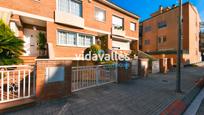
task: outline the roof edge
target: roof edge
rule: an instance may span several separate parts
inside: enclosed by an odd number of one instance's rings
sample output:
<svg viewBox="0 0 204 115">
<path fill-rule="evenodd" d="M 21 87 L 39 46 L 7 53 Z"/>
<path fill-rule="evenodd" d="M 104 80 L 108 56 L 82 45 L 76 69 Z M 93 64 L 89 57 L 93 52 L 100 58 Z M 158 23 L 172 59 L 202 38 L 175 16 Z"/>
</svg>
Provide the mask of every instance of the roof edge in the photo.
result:
<svg viewBox="0 0 204 115">
<path fill-rule="evenodd" d="M 137 15 L 136 14 L 132 13 L 131 12 L 124 9 L 111 2 L 108 0 L 96 0 L 107 5 L 115 9 L 119 10 L 119 11 L 128 15 L 135 18 L 139 19 L 141 17 Z"/>
<path fill-rule="evenodd" d="M 140 22 L 141 23 L 145 22 L 151 19 L 160 15 L 171 11 L 179 7 L 180 6 L 176 6 L 176 7 L 171 9 L 168 11 L 155 16 L 151 17 L 148 18 Z M 185 2 L 184 4 L 183 2 L 183 7 L 184 5 L 188 5 L 195 6 L 190 2 Z"/>
</svg>

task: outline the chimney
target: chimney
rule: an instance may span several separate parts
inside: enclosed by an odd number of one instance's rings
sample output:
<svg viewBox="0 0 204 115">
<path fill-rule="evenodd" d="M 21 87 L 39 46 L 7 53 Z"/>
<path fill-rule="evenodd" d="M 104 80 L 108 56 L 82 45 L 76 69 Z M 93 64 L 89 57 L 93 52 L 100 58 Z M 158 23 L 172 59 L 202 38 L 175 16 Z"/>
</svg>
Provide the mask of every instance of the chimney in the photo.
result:
<svg viewBox="0 0 204 115">
<path fill-rule="evenodd" d="M 163 10 L 163 6 L 161 4 L 159 7 L 159 11 L 162 12 Z"/>
<path fill-rule="evenodd" d="M 175 8 L 176 6 L 176 4 L 174 4 L 173 3 L 172 8 Z"/>
</svg>

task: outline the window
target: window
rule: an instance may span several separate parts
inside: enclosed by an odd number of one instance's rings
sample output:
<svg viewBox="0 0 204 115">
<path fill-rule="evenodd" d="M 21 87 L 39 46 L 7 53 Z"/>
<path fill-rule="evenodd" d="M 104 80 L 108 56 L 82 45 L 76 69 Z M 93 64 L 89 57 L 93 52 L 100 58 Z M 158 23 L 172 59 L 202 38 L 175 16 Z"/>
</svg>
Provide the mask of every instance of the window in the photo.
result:
<svg viewBox="0 0 204 115">
<path fill-rule="evenodd" d="M 67 40 L 67 44 L 74 45 L 76 45 L 77 34 L 75 33 L 73 33 L 69 32 L 68 35 Z"/>
<path fill-rule="evenodd" d="M 58 10 L 62 12 L 70 13 L 75 15 L 78 16 L 82 17 L 82 4 L 80 0 L 58 0 Z"/>
<path fill-rule="evenodd" d="M 86 39 L 85 35 L 79 34 L 78 43 L 78 45 L 83 46 L 85 46 L 85 37 Z"/>
<path fill-rule="evenodd" d="M 82 5 L 81 7 L 82 3 L 79 1 L 75 0 L 71 0 L 70 5 L 70 13 L 76 15 L 80 17 L 82 16 L 82 10 L 81 12 L 82 7 L 81 9 Z"/>
<path fill-rule="evenodd" d="M 162 28 L 167 27 L 167 25 L 165 21 L 162 21 L 158 23 L 158 28 Z"/>
<path fill-rule="evenodd" d="M 160 43 L 161 44 L 166 42 L 167 40 L 166 36 L 160 36 L 162 37 L 158 37 L 158 43 Z"/>
<path fill-rule="evenodd" d="M 123 30 L 123 19 L 116 16 L 112 16 L 112 25 L 113 25 L 115 29 L 119 29 Z"/>
<path fill-rule="evenodd" d="M 144 28 L 144 32 L 148 32 L 152 30 L 152 27 L 150 26 L 148 26 Z"/>
<path fill-rule="evenodd" d="M 131 22 L 130 25 L 130 30 L 135 31 L 136 29 L 136 24 Z"/>
<path fill-rule="evenodd" d="M 64 32 L 59 32 L 58 35 L 59 39 L 58 37 L 58 44 L 62 44 L 63 45 L 67 44 L 67 34 Z"/>
<path fill-rule="evenodd" d="M 163 36 L 163 43 L 165 43 L 167 41 L 166 36 Z"/>
<path fill-rule="evenodd" d="M 150 40 L 145 40 L 144 43 L 145 45 L 149 45 L 150 44 Z"/>
<path fill-rule="evenodd" d="M 82 34 L 71 32 L 58 31 L 58 36 L 57 41 L 58 45 L 74 46 L 87 47 L 88 47 L 94 44 L 95 42 L 95 38 L 93 36 Z"/>
<path fill-rule="evenodd" d="M 106 11 L 101 9 L 97 7 L 95 7 L 95 19 L 99 21 L 105 22 L 106 18 Z"/>
<path fill-rule="evenodd" d="M 93 41 L 92 38 L 94 37 L 90 36 L 86 36 L 85 43 L 86 46 L 91 46 Z"/>
</svg>

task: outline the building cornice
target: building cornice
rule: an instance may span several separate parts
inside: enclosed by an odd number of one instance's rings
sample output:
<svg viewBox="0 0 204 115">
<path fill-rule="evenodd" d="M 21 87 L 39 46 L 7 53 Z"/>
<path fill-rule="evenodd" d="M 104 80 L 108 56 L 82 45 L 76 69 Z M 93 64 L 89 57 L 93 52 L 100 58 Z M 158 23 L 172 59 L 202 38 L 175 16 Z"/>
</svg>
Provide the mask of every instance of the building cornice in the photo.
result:
<svg viewBox="0 0 204 115">
<path fill-rule="evenodd" d="M 36 15 L 31 13 L 27 13 L 25 12 L 12 9 L 1 7 L 0 6 L 0 10 L 4 11 L 8 11 L 12 13 L 13 14 L 17 14 L 18 15 L 27 17 L 41 20 L 43 21 L 54 22 L 54 19 L 47 17 Z"/>
</svg>

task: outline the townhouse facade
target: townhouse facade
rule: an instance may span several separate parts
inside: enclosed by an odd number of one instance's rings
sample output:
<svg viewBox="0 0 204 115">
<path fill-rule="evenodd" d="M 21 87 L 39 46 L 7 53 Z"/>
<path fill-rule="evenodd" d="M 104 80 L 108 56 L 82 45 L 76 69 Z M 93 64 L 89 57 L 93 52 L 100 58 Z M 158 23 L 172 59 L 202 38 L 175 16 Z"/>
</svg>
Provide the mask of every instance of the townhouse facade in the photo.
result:
<svg viewBox="0 0 204 115">
<path fill-rule="evenodd" d="M 204 22 L 201 22 L 200 27 L 200 49 L 202 57 L 202 62 L 204 59 Z"/>
<path fill-rule="evenodd" d="M 179 13 L 179 8 L 175 5 L 171 6 L 173 7 L 168 7 L 164 8 L 160 6 L 158 11 L 152 14 L 150 18 L 140 23 L 140 25 L 142 28 L 140 32 L 140 36 L 141 42 L 142 43 L 141 50 L 150 54 L 156 57 L 161 58 L 165 57 L 168 58 L 172 58 L 174 59 L 174 63 L 176 63 L 176 58 L 178 43 Z M 182 47 L 183 51 L 182 58 L 184 64 L 189 64 L 196 63 L 201 61 L 201 54 L 199 48 L 199 41 L 200 25 L 199 27 L 201 20 L 199 14 L 195 6 L 192 5 L 192 4 L 188 2 L 183 4 L 183 32 Z"/>
<path fill-rule="evenodd" d="M 111 50 L 122 51 L 130 51 L 132 47 L 136 50 L 138 48 L 139 28 L 139 16 L 129 12 L 115 5 L 107 0 L 22 0 L 0 0 L 0 12 L 4 17 L 5 22 L 9 24 L 11 28 L 15 33 L 17 37 L 25 41 L 25 52 L 22 56 L 32 56 L 37 57 L 39 56 L 38 45 L 38 36 L 40 32 L 45 34 L 46 37 L 48 57 L 51 59 L 75 59 L 77 54 L 82 54 L 85 49 L 93 44 L 100 43 L 103 41 L 103 43 L 107 49 Z"/>
</svg>

